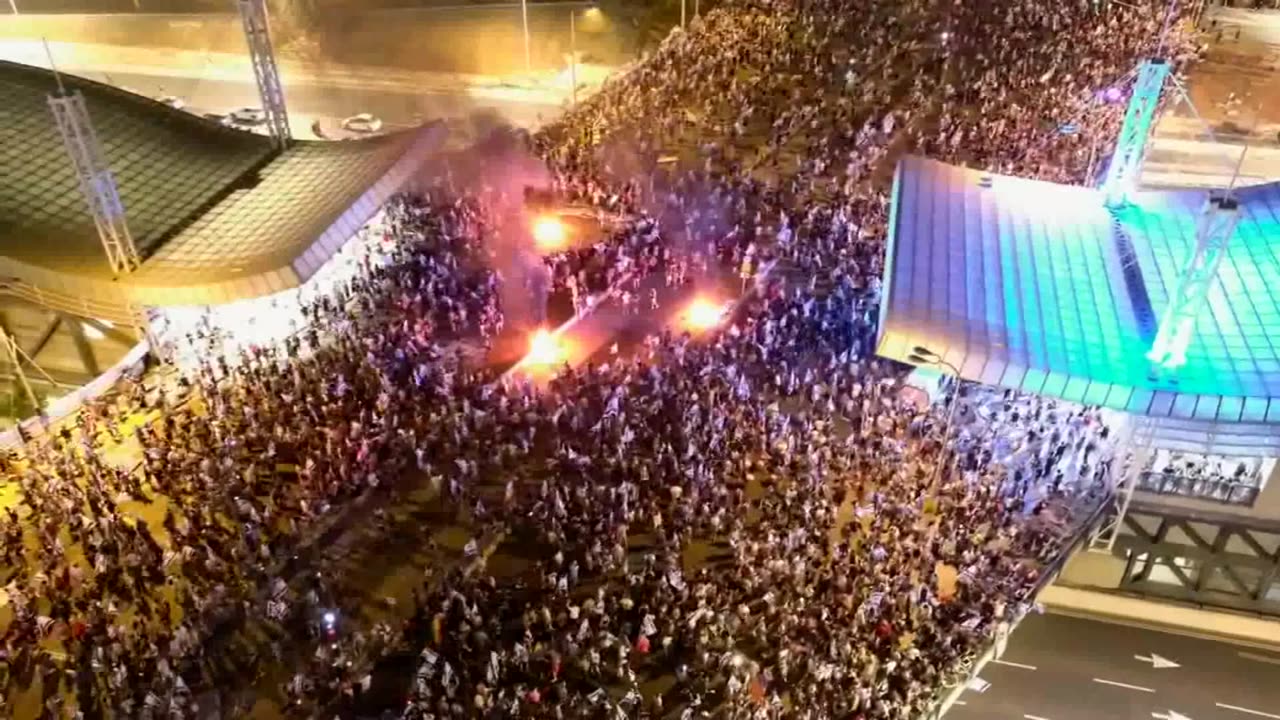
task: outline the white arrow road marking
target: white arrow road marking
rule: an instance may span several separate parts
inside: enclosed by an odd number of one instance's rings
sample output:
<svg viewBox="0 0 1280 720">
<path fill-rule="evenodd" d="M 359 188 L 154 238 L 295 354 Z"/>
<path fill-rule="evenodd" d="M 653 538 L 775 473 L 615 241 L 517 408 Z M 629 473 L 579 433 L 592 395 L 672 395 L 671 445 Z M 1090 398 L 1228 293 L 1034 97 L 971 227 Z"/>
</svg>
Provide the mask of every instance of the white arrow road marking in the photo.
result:
<svg viewBox="0 0 1280 720">
<path fill-rule="evenodd" d="M 1038 669 L 1037 666 L 997 659 L 992 661 L 993 663 L 1008 666 L 1034 671 Z"/>
<path fill-rule="evenodd" d="M 1217 707 L 1266 718 L 1271 718 L 1275 720 L 1280 720 L 1280 715 L 1277 715 L 1242 707 L 1220 703 L 1215 703 Z"/>
<path fill-rule="evenodd" d="M 1153 712 L 1152 717 L 1158 720 L 1192 720 L 1192 719 L 1176 711 L 1171 710 L 1166 713 Z"/>
<path fill-rule="evenodd" d="M 1155 693 L 1154 689 L 1098 678 L 1094 678 L 1093 682 L 1140 691 L 1150 693 Z"/>
<path fill-rule="evenodd" d="M 1152 664 L 1153 668 L 1157 669 L 1174 668 L 1180 667 L 1180 664 L 1156 654 L 1152 653 L 1150 656 L 1135 655 L 1134 658 L 1140 661 Z"/>
</svg>

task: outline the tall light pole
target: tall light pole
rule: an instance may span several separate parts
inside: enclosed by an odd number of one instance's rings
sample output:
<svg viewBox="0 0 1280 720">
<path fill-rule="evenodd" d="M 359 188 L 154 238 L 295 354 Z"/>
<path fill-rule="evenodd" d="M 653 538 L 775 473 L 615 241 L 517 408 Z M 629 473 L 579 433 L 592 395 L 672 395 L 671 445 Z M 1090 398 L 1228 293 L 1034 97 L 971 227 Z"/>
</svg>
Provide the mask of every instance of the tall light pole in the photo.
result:
<svg viewBox="0 0 1280 720">
<path fill-rule="evenodd" d="M 12 15 L 18 15 L 19 11 L 16 4 L 16 0 L 9 0 L 9 4 L 11 8 Z"/>
<path fill-rule="evenodd" d="M 527 0 L 521 0 L 521 7 L 523 30 L 523 36 L 525 65 L 526 73 L 531 73 L 531 67 L 530 43 L 527 6 Z"/>
<path fill-rule="evenodd" d="M 681 0 L 681 20 L 680 25 L 683 30 L 686 26 L 686 10 L 687 0 Z"/>
<path fill-rule="evenodd" d="M 569 14 L 570 24 L 570 29 L 571 63 L 570 67 L 571 81 L 571 107 L 576 108 L 576 101 L 578 88 L 577 77 L 576 26 L 576 11 L 571 9 Z"/>
<path fill-rule="evenodd" d="M 946 454 L 947 442 L 950 437 L 963 381 L 959 369 L 936 353 L 922 346 L 915 346 L 907 359 L 913 363 L 920 365 L 929 365 L 937 367 L 944 367 L 952 372 L 956 380 L 956 386 L 953 391 L 942 436 L 942 444 L 937 462 L 932 474 L 929 487 L 930 491 L 935 493 L 939 483 L 944 458 Z"/>
</svg>

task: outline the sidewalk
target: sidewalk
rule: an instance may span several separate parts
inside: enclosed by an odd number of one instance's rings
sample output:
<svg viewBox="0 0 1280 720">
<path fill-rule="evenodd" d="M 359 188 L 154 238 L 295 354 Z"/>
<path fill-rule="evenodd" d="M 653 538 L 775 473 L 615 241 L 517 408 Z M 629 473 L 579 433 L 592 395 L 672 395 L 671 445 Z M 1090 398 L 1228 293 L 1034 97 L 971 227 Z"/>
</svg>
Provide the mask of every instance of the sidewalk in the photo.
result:
<svg viewBox="0 0 1280 720">
<path fill-rule="evenodd" d="M 1280 618 L 1274 619 L 1165 601 L 1148 600 L 1122 594 L 1056 585 L 1051 585 L 1040 593 L 1038 600 L 1046 609 L 1062 614 L 1099 618 L 1152 629 L 1257 647 L 1280 648 Z"/>
</svg>

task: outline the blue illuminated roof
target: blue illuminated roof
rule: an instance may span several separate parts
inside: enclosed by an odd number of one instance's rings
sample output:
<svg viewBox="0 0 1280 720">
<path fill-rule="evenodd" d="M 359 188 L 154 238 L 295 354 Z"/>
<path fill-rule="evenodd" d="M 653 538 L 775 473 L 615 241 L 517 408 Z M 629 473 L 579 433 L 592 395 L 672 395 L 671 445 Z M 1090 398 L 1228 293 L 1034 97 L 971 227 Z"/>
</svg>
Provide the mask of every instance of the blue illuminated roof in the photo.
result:
<svg viewBox="0 0 1280 720">
<path fill-rule="evenodd" d="M 1196 328 L 1185 364 L 1174 376 L 1152 379 L 1146 355 L 1183 262 L 1194 245 L 1196 227 L 1207 193 L 1198 190 L 1146 191 L 1130 195 L 1131 205 L 1114 214 L 1104 207 L 1101 194 L 1093 189 L 1014 178 L 913 157 L 901 161 L 895 182 L 878 353 L 904 362 L 918 344 L 941 354 L 969 379 L 1152 416 L 1211 421 L 1270 423 L 1280 420 L 1280 183 L 1240 189 L 1241 219 Z"/>
</svg>

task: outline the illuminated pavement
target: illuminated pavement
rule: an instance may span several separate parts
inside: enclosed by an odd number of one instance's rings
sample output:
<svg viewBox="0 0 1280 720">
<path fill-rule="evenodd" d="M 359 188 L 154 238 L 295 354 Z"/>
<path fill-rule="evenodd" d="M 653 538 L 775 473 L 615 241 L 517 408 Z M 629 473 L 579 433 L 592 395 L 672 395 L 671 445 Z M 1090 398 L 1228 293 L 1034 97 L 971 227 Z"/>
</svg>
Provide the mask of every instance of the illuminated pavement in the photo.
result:
<svg viewBox="0 0 1280 720">
<path fill-rule="evenodd" d="M 1229 185 L 1237 171 L 1236 185 L 1243 186 L 1265 183 L 1280 177 L 1280 147 L 1275 144 L 1274 132 L 1270 139 L 1263 138 L 1255 144 L 1251 139 L 1246 154 L 1244 142 L 1225 142 L 1215 143 L 1202 140 L 1160 135 L 1151 144 L 1142 173 L 1142 184 L 1147 187 L 1224 187 Z M 1162 123 L 1162 127 L 1176 128 L 1184 124 L 1199 123 L 1178 118 L 1173 122 Z"/>
<path fill-rule="evenodd" d="M 524 127 L 533 127 L 553 118 L 561 112 L 558 105 L 468 97 L 452 90 L 406 90 L 336 88 L 301 86 L 286 89 L 288 108 L 291 115 L 320 118 L 326 128 L 341 134 L 337 126 L 342 119 L 364 111 L 382 119 L 386 130 L 409 127 L 438 118 L 464 119 L 479 113 L 494 112 L 509 123 Z M 139 74 L 114 74 L 109 76 L 112 84 L 150 96 L 173 95 L 183 98 L 190 109 L 199 112 L 223 113 L 242 107 L 255 107 L 259 105 L 256 85 L 250 80 L 241 81 L 209 80 L 196 77 L 180 78 Z M 91 78 L 106 80 L 106 75 L 90 73 Z"/>
<path fill-rule="evenodd" d="M 1280 14 L 1223 8 L 1209 9 L 1206 27 L 1215 18 L 1219 24 L 1205 35 L 1211 44 L 1204 58 L 1191 71 L 1185 83 L 1194 111 L 1182 100 L 1181 93 L 1171 86 L 1165 91 L 1171 107 L 1156 127 L 1144 164 L 1142 182 L 1148 186 L 1222 187 L 1229 184 L 1242 149 L 1250 146 L 1237 184 L 1254 184 L 1280 178 L 1280 71 Z M 1210 131 L 1217 142 L 1210 141 Z"/>
<path fill-rule="evenodd" d="M 982 693 L 969 689 L 945 717 L 949 720 L 1255 720 L 1262 718 L 1280 719 L 1280 653 L 1070 616 L 1049 614 L 1029 616 L 1013 635 L 1001 661 L 986 666 L 979 676 L 991 685 Z"/>
<path fill-rule="evenodd" d="M 280 67 L 289 113 L 324 120 L 336 129 L 338 120 L 366 111 L 382 119 L 389 130 L 439 118 L 466 118 L 478 113 L 493 113 L 520 127 L 534 127 L 555 117 L 569 103 L 570 83 L 566 70 L 511 76 L 492 76 L 414 71 L 355 66 L 282 63 Z M 190 111 L 223 113 L 238 108 L 260 106 L 252 71 L 245 56 L 224 53 L 156 51 L 105 45 L 54 43 L 51 51 L 60 69 L 152 97 L 174 96 L 183 100 Z M 0 58 L 45 67 L 50 63 L 39 42 L 0 40 Z M 587 97 L 613 69 L 585 63 L 578 68 L 579 99 Z"/>
</svg>

